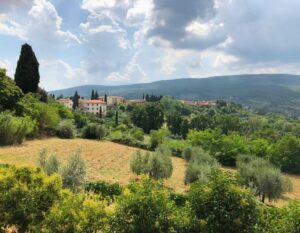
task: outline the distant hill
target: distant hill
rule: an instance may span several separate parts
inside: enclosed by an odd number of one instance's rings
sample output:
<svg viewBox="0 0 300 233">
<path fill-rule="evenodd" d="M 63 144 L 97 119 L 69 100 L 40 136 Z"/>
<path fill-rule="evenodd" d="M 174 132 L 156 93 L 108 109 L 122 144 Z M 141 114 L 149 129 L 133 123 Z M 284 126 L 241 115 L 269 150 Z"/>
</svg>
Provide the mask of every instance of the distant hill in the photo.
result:
<svg viewBox="0 0 300 233">
<path fill-rule="evenodd" d="M 172 80 L 159 81 L 150 83 L 115 86 L 92 85 L 88 85 L 53 91 L 49 92 L 57 96 L 61 94 L 64 96 L 73 96 L 77 89 L 80 95 L 88 98 L 90 96 L 92 89 L 97 90 L 100 95 L 108 94 L 109 95 L 117 95 L 122 96 L 128 99 L 134 99 L 141 98 L 144 93 L 159 95 L 165 95 L 172 96 L 177 99 L 199 100 L 214 99 L 222 99 L 237 102 L 247 106 L 271 111 L 280 112 L 296 115 L 300 115 L 300 76 L 296 75 L 278 74 L 260 74 L 256 75 L 244 75 L 222 76 L 198 79 L 189 78 Z"/>
</svg>

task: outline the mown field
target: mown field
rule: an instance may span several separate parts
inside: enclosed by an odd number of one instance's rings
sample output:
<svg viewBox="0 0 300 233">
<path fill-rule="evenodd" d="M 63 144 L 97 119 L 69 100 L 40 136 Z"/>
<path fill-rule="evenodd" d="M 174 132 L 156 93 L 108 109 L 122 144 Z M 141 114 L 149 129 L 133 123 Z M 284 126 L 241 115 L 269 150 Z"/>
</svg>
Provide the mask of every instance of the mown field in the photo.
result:
<svg viewBox="0 0 300 233">
<path fill-rule="evenodd" d="M 69 155 L 77 151 L 80 151 L 87 164 L 88 176 L 88 180 L 102 180 L 110 182 L 118 182 L 121 184 L 127 184 L 137 177 L 130 171 L 130 167 L 129 163 L 131 156 L 137 149 L 130 147 L 106 141 L 98 141 L 79 139 L 66 140 L 55 138 L 38 140 L 31 141 L 27 141 L 18 146 L 14 146 L 0 147 L 0 163 L 4 163 L 22 165 L 36 166 L 39 152 L 43 149 L 48 149 L 49 154 L 54 153 L 56 154 L 62 163 L 65 163 Z M 183 192 L 189 188 L 184 185 L 184 177 L 186 166 L 185 160 L 179 158 L 173 157 L 173 172 L 172 177 L 165 182 L 166 186 L 173 189 L 178 192 Z M 284 200 L 279 201 L 276 205 L 282 205 L 291 199 L 300 199 L 300 176 L 290 176 L 294 187 L 293 192 L 286 194 Z"/>
</svg>

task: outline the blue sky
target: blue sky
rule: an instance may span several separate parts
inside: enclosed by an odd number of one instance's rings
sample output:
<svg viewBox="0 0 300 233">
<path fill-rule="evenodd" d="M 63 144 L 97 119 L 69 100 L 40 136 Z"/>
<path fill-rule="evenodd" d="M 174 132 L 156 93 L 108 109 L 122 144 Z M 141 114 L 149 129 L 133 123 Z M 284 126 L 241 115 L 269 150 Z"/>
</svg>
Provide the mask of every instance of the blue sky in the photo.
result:
<svg viewBox="0 0 300 233">
<path fill-rule="evenodd" d="M 158 80 L 190 77 L 201 78 L 217 75 L 256 73 L 300 73 L 300 0 L 294 0 L 133 0 L 0 0 L 0 67 L 6 68 L 10 76 L 13 77 L 21 46 L 24 42 L 32 45 L 40 64 L 41 86 L 49 90 L 58 89 L 87 84 L 113 85 L 149 82 Z"/>
</svg>

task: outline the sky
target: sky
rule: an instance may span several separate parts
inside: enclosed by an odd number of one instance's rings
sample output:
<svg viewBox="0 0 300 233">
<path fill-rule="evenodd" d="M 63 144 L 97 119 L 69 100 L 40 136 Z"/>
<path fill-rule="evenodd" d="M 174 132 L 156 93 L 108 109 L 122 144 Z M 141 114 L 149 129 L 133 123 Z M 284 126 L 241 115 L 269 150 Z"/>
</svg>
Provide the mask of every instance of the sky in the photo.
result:
<svg viewBox="0 0 300 233">
<path fill-rule="evenodd" d="M 281 73 L 300 74 L 300 0 L 132 0 L 0 0 L 0 67 L 6 68 L 9 75 L 13 78 L 22 43 L 30 43 L 40 63 L 41 86 L 47 90 L 53 90 L 88 84 L 109 85 L 119 85 L 182 78 L 202 78 L 220 75 L 263 73 Z"/>
</svg>

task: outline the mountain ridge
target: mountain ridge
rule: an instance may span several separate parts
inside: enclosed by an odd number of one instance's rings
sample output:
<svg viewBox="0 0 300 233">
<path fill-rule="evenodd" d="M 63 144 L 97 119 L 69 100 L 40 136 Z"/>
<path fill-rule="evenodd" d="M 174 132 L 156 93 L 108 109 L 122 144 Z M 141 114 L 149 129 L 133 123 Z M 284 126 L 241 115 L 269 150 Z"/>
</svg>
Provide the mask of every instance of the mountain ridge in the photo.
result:
<svg viewBox="0 0 300 233">
<path fill-rule="evenodd" d="M 92 90 L 98 91 L 99 95 L 104 95 L 105 93 L 109 95 L 119 95 L 129 99 L 136 99 L 141 98 L 144 93 L 159 95 L 165 95 L 172 96 L 177 99 L 201 100 L 204 99 L 223 99 L 229 101 L 233 101 L 250 107 L 259 108 L 267 108 L 271 111 L 275 111 L 287 113 L 294 115 L 300 114 L 300 76 L 289 74 L 247 74 L 243 75 L 238 75 L 218 76 L 203 78 L 185 78 L 169 80 L 161 80 L 149 83 L 144 83 L 124 85 L 115 86 L 97 85 L 84 85 L 60 90 L 50 91 L 51 94 L 67 96 L 73 96 L 76 90 L 82 96 L 86 98 L 90 96 Z"/>
</svg>

